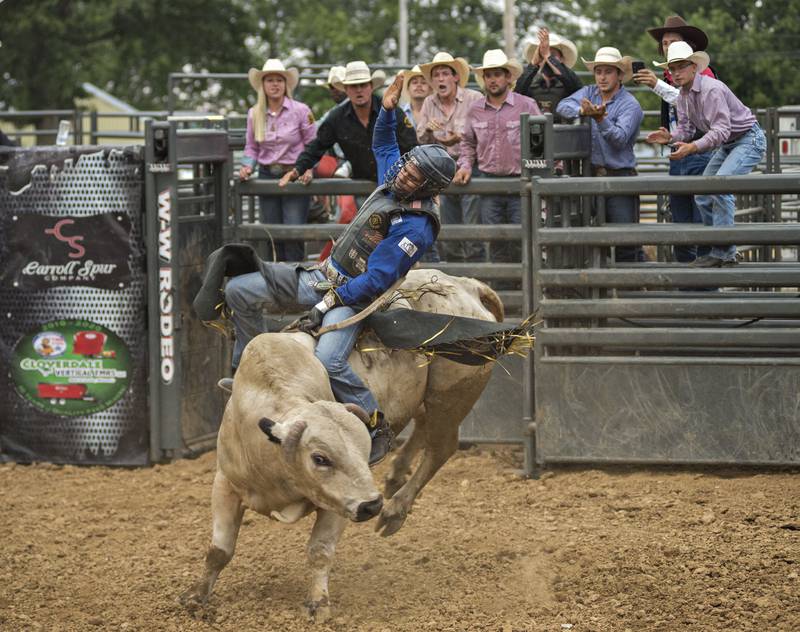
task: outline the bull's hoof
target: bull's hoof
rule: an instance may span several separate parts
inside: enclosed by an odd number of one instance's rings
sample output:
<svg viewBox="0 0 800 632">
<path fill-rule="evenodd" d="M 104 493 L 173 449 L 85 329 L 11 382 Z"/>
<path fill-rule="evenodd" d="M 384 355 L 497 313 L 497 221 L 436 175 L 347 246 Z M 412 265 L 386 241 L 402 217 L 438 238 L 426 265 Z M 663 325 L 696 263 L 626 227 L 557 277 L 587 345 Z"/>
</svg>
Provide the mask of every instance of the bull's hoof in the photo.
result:
<svg viewBox="0 0 800 632">
<path fill-rule="evenodd" d="M 382 537 L 387 537 L 396 533 L 403 525 L 407 516 L 408 511 L 393 499 L 391 499 L 385 504 L 381 513 L 378 517 L 375 529 Z"/>
<path fill-rule="evenodd" d="M 305 608 L 309 621 L 319 623 L 326 623 L 331 617 L 331 610 L 328 598 L 324 597 L 318 601 L 309 601 L 305 602 Z"/>
<path fill-rule="evenodd" d="M 206 580 L 200 580 L 180 595 L 178 599 L 181 604 L 191 610 L 195 609 L 199 606 L 205 606 L 210 596 L 210 591 L 208 583 Z"/>
</svg>

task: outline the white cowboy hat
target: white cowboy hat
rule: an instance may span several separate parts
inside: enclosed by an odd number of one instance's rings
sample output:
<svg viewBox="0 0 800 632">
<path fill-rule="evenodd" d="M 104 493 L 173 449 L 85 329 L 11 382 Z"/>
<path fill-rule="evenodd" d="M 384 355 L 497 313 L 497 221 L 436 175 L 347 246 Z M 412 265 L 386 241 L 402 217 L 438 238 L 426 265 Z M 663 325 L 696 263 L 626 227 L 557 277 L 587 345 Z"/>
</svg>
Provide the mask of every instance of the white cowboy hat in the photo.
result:
<svg viewBox="0 0 800 632">
<path fill-rule="evenodd" d="M 261 70 L 255 68 L 251 68 L 248 73 L 249 82 L 257 93 L 263 90 L 262 83 L 263 77 L 269 74 L 277 74 L 283 76 L 286 82 L 286 87 L 287 95 L 291 95 L 299 81 L 299 71 L 295 68 L 286 69 L 280 59 L 267 59 Z"/>
<path fill-rule="evenodd" d="M 344 66 L 333 65 L 330 69 L 326 80 L 322 80 L 318 79 L 315 83 L 320 86 L 331 87 L 335 81 L 340 81 L 344 78 L 345 68 Z"/>
<path fill-rule="evenodd" d="M 569 68 L 573 68 L 578 58 L 577 47 L 573 42 L 554 33 L 549 34 L 550 49 L 557 49 L 561 52 L 564 64 Z M 531 43 L 527 45 L 524 54 L 524 58 L 530 63 L 534 57 L 539 46 L 538 40 L 536 43 Z"/>
<path fill-rule="evenodd" d="M 663 63 L 653 61 L 654 65 L 660 68 L 668 68 L 669 64 L 681 61 L 689 61 L 693 63 L 697 66 L 697 73 L 702 73 L 708 66 L 710 62 L 709 56 L 706 52 L 700 51 L 694 52 L 691 45 L 684 41 L 677 41 L 669 45 L 667 52 L 667 61 Z"/>
<path fill-rule="evenodd" d="M 378 70 L 371 74 L 368 65 L 363 61 L 358 60 L 347 63 L 343 76 L 332 81 L 330 85 L 339 90 L 344 91 L 344 86 L 351 85 L 356 85 L 371 82 L 374 90 L 384 85 L 386 77 L 385 72 Z"/>
<path fill-rule="evenodd" d="M 404 72 L 403 88 L 402 90 L 403 94 L 408 92 L 408 87 L 410 82 L 413 78 L 418 76 L 425 77 L 419 65 L 415 65 L 412 69 Z"/>
<path fill-rule="evenodd" d="M 484 88 L 484 80 L 483 75 L 485 70 L 502 68 L 507 70 L 510 74 L 512 83 L 516 81 L 522 73 L 522 67 L 520 63 L 513 59 L 508 59 L 504 51 L 500 49 L 491 49 L 484 53 L 482 66 L 472 68 L 480 88 Z"/>
<path fill-rule="evenodd" d="M 622 81 L 627 83 L 633 76 L 631 64 L 632 60 L 628 55 L 623 57 L 618 49 L 613 47 L 602 47 L 596 52 L 594 61 L 589 61 L 581 57 L 582 61 L 590 71 L 594 70 L 595 66 L 611 66 L 623 71 L 623 76 Z"/>
<path fill-rule="evenodd" d="M 450 54 L 446 52 L 437 52 L 432 61 L 428 63 L 420 65 L 420 69 L 430 84 L 433 67 L 445 65 L 453 69 L 457 75 L 460 87 L 465 87 L 468 81 L 470 72 L 470 68 L 466 60 L 460 57 L 455 58 Z"/>
</svg>

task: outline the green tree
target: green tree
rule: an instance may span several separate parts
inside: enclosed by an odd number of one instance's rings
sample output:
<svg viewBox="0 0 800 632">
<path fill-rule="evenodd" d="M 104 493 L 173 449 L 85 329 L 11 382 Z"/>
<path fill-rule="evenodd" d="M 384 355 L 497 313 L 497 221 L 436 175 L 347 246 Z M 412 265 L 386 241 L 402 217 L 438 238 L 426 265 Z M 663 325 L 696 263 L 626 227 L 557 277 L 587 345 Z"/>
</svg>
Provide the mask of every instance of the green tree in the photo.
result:
<svg viewBox="0 0 800 632">
<path fill-rule="evenodd" d="M 629 0 L 623 3 L 616 0 L 581 0 L 584 15 L 597 23 L 597 32 L 580 40 L 586 50 L 603 45 L 617 46 L 622 52 L 644 60 L 648 65 L 658 58 L 657 45 L 645 29 L 661 26 L 667 16 L 678 14 L 707 33 L 712 66 L 720 77 L 746 105 L 754 108 L 792 104 L 800 101 L 800 74 L 795 70 L 800 56 L 800 0 L 785 0 L 779 4 L 773 0 L 725 0 L 706 4 L 681 0 Z"/>
</svg>

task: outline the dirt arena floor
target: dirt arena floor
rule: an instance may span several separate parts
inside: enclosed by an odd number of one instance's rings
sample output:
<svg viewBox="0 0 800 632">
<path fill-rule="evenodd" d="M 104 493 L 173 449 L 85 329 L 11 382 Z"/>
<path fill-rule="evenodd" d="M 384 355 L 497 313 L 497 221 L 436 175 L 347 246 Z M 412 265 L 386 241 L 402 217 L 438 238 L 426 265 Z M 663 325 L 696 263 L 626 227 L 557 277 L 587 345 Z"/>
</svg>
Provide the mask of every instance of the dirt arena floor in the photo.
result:
<svg viewBox="0 0 800 632">
<path fill-rule="evenodd" d="M 558 469 L 532 481 L 518 478 L 519 451 L 482 448 L 458 453 L 427 487 L 401 532 L 386 540 L 374 534 L 371 523 L 353 524 L 344 534 L 331 578 L 332 620 L 311 627 L 300 610 L 308 582 L 304 554 L 310 519 L 285 527 L 253 513 L 246 513 L 236 556 L 220 578 L 214 595 L 206 607 L 189 612 L 175 599 L 199 573 L 210 535 L 210 488 L 215 465 L 215 454 L 148 469 L 132 470 L 8 464 L 0 466 L 0 570 L 0 630 L 248 631 L 253 630 L 394 631 L 559 631 L 800 630 L 800 472 Z"/>
</svg>

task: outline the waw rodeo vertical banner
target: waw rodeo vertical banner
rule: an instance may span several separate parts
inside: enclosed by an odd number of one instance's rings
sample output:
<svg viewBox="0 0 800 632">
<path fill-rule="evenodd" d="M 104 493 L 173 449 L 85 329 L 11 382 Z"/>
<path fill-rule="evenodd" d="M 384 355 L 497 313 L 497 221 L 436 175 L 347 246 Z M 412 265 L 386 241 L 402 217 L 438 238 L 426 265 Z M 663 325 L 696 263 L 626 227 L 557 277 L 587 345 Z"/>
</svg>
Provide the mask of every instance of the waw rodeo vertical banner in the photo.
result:
<svg viewBox="0 0 800 632">
<path fill-rule="evenodd" d="M 113 149 L 44 147 L 0 152 L 0 381 L 5 395 L 0 401 L 0 459 L 133 465 L 146 463 L 148 453 L 146 371 L 146 288 L 142 196 L 142 157 L 139 148 Z"/>
</svg>

